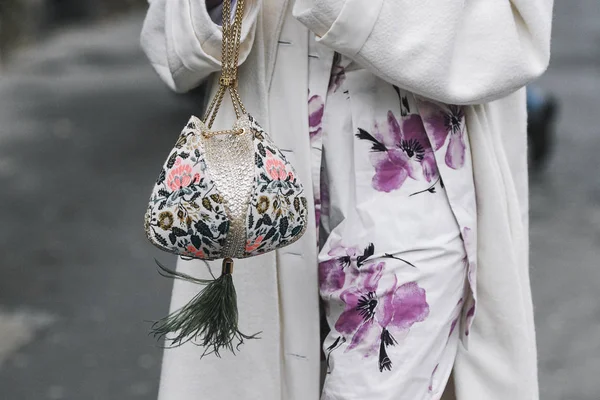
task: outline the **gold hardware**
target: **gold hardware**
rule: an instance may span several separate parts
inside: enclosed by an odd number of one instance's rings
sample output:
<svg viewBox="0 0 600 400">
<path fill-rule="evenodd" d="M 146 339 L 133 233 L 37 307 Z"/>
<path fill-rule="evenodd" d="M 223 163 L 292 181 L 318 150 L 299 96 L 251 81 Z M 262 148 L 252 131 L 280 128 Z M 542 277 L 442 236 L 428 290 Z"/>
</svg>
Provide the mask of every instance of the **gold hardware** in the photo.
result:
<svg viewBox="0 0 600 400">
<path fill-rule="evenodd" d="M 222 47 L 222 55 L 221 59 L 222 67 L 221 75 L 219 79 L 219 89 L 208 107 L 204 116 L 203 121 L 209 129 L 212 127 L 223 100 L 226 91 L 229 91 L 236 116 L 239 119 L 241 115 L 247 113 L 237 89 L 238 85 L 238 68 L 242 27 L 245 4 L 244 0 L 238 0 L 233 22 L 231 22 L 231 0 L 223 0 L 223 15 L 222 30 L 223 34 Z"/>
<path fill-rule="evenodd" d="M 222 268 L 222 275 L 232 275 L 233 271 L 234 262 L 233 259 L 229 258 L 225 258 L 223 261 Z"/>
<path fill-rule="evenodd" d="M 242 128 L 238 128 L 238 129 L 225 130 L 217 131 L 203 131 L 202 133 L 203 137 L 208 138 L 206 139 L 219 135 L 240 135 L 245 134 L 246 130 Z"/>
</svg>

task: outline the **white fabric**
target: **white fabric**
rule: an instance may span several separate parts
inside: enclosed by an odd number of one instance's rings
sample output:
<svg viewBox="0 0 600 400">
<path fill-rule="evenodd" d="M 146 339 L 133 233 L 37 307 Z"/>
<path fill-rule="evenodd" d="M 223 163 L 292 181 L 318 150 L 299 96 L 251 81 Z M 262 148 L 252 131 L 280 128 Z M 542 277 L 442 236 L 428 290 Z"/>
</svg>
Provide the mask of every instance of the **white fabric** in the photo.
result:
<svg viewBox="0 0 600 400">
<path fill-rule="evenodd" d="M 419 2 L 384 0 L 376 23 L 333 24 L 348 30 L 337 35 L 362 38 L 371 31 L 357 53 L 357 60 L 381 77 L 415 93 L 446 103 L 484 103 L 466 108 L 472 153 L 478 210 L 479 309 L 472 327 L 468 351 L 460 347 L 454 370 L 457 399 L 462 400 L 534 400 L 538 398 L 535 342 L 528 273 L 525 189 L 525 100 L 523 91 L 508 94 L 542 73 L 548 62 L 552 0 L 435 1 Z M 315 235 L 310 229 L 302 240 L 276 253 L 237 263 L 234 278 L 238 285 L 241 328 L 247 332 L 263 331 L 263 339 L 246 343 L 238 356 L 199 360 L 202 350 L 191 345 L 165 352 L 160 394 L 160 400 L 182 400 L 235 398 L 273 400 L 316 400 L 319 396 L 319 327 Z M 261 122 L 280 147 L 289 150 L 289 157 L 303 182 L 311 182 L 307 95 L 308 30 L 291 18 L 289 0 L 249 0 L 243 46 L 240 92 L 250 112 Z M 142 46 L 159 75 L 172 88 L 181 92 L 191 89 L 219 68 L 220 40 L 203 2 L 177 0 L 152 0 L 142 34 Z M 172 308 L 178 307 L 198 292 L 196 287 L 179 281 L 174 286 Z M 181 262 L 181 269 L 199 276 L 204 272 L 203 263 Z M 297 1 L 297 15 L 313 14 L 310 3 Z M 233 111 L 226 106 L 216 125 L 233 120 Z M 316 3 L 330 7 L 334 16 L 340 1 L 321 0 Z M 313 195 L 311 185 L 305 185 L 308 197 Z M 359 4 L 358 0 L 347 0 L 347 6 Z M 334 47 L 335 40 L 321 42 Z M 333 19 L 340 22 L 345 14 Z M 431 17 L 437 24 L 426 23 Z"/>
</svg>

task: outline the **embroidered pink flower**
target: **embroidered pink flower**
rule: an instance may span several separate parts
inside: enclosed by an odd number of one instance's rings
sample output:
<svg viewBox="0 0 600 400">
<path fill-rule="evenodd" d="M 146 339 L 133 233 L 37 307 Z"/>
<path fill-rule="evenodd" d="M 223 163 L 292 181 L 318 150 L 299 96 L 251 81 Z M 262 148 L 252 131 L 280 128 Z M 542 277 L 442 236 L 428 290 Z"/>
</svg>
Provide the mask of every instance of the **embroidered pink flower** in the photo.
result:
<svg viewBox="0 0 600 400">
<path fill-rule="evenodd" d="M 192 166 L 184 163 L 182 159 L 178 157 L 175 162 L 173 167 L 169 171 L 166 181 L 167 186 L 173 191 L 181 190 L 182 188 L 187 187 L 192 183 L 196 183 L 200 181 L 200 174 L 198 173 L 192 176 Z"/>
<path fill-rule="evenodd" d="M 198 258 L 202 259 L 206 257 L 204 251 L 200 249 L 197 249 L 192 245 L 191 244 L 187 246 L 187 253 L 192 257 Z"/>
<path fill-rule="evenodd" d="M 449 135 L 448 145 L 445 156 L 445 162 L 451 169 L 459 169 L 464 166 L 466 154 L 465 131 L 465 117 L 463 107 L 455 105 L 437 105 L 431 102 L 425 101 L 419 101 L 419 110 L 424 122 L 426 130 L 429 132 L 432 138 L 434 150 L 437 151 L 444 146 Z"/>
<path fill-rule="evenodd" d="M 309 128 L 310 138 L 312 139 L 322 133 L 322 120 L 324 112 L 324 102 L 321 96 L 317 95 L 314 95 L 309 98 L 308 104 L 309 118 Z"/>
<path fill-rule="evenodd" d="M 438 173 L 434 155 L 420 116 L 416 114 L 411 114 L 399 122 L 390 110 L 387 119 L 387 130 L 379 131 L 379 124 L 375 123 L 374 136 L 360 128 L 356 136 L 360 139 L 372 142 L 371 162 L 375 168 L 375 174 L 372 180 L 373 187 L 378 191 L 389 192 L 400 188 L 408 177 L 417 180 L 419 170 L 428 182 L 437 177 Z"/>
<path fill-rule="evenodd" d="M 258 236 L 255 240 L 249 239 L 248 238 L 245 248 L 246 253 L 251 253 L 258 249 L 262 243 L 264 236 Z"/>
<path fill-rule="evenodd" d="M 285 180 L 288 175 L 285 164 L 281 159 L 277 158 L 271 153 L 267 151 L 267 156 L 265 162 L 265 168 L 271 179 L 276 180 Z"/>
<path fill-rule="evenodd" d="M 345 309 L 334 326 L 336 331 L 343 335 L 353 337 L 346 351 L 350 351 L 360 346 L 366 356 L 379 352 L 379 367 L 380 371 L 392 369 L 392 362 L 388 356 L 386 348 L 397 344 L 396 338 L 407 332 L 415 323 L 424 321 L 429 314 L 429 307 L 426 298 L 426 291 L 415 282 L 409 282 L 399 286 L 395 275 L 393 285 L 383 288 L 379 285 L 385 263 L 381 262 L 376 264 L 371 264 L 360 269 L 360 274 L 355 284 L 343 292 L 340 297 L 345 304 Z"/>
</svg>

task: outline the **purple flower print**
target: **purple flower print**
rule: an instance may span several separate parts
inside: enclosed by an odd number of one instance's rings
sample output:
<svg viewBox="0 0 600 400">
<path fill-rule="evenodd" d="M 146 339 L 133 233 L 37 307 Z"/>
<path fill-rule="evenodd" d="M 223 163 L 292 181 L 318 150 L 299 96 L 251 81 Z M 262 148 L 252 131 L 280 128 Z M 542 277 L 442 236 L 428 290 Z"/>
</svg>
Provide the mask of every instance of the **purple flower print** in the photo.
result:
<svg viewBox="0 0 600 400">
<path fill-rule="evenodd" d="M 332 258 L 319 264 L 319 279 L 320 289 L 322 296 L 326 297 L 334 292 L 342 289 L 345 283 L 346 277 L 346 267 L 349 267 L 353 262 L 356 263 L 360 250 L 356 247 L 345 248 L 340 242 L 335 242 L 331 244 L 331 249 L 327 254 Z"/>
<path fill-rule="evenodd" d="M 345 309 L 334 326 L 340 335 L 327 350 L 327 361 L 332 352 L 347 342 L 347 338 L 352 340 L 346 352 L 360 346 L 367 349 L 364 354 L 367 356 L 378 351 L 380 371 L 391 369 L 392 364 L 385 349 L 398 343 L 393 335 L 405 332 L 415 323 L 424 320 L 430 311 L 425 298 L 425 291 L 413 282 L 399 286 L 396 276 L 391 287 L 385 289 L 380 283 L 386 263 L 385 261 L 375 261 L 375 247 L 372 243 L 362 250 L 357 247 L 346 247 L 339 241 L 332 243 L 328 253 L 329 259 L 319 264 L 320 295 L 325 299 L 337 293 L 340 299 L 345 305 Z M 407 261 L 389 254 L 384 254 L 378 259 L 395 259 L 413 267 L 415 266 Z"/>
<path fill-rule="evenodd" d="M 308 106 L 309 116 L 309 131 L 311 140 L 317 136 L 321 134 L 322 130 L 321 126 L 324 112 L 324 102 L 321 96 L 317 95 L 309 96 Z"/>
<path fill-rule="evenodd" d="M 420 169 L 424 178 L 429 182 L 438 176 L 438 172 L 433 151 L 425 130 L 420 116 L 416 114 L 411 114 L 401 120 L 401 124 L 397 119 L 390 110 L 387 117 L 387 132 L 383 133 L 379 132 L 379 124 L 375 123 L 374 136 L 361 128 L 356 136 L 360 139 L 370 141 L 372 145 L 371 161 L 375 169 L 375 174 L 372 180 L 373 187 L 378 191 L 389 192 L 400 188 L 408 177 L 416 180 Z"/>
<path fill-rule="evenodd" d="M 350 351 L 360 346 L 367 357 L 378 350 L 379 358 L 379 371 L 391 370 L 392 362 L 385 349 L 398 343 L 394 337 L 406 332 L 416 323 L 424 321 L 429 314 L 429 307 L 426 300 L 426 291 L 415 282 L 409 282 L 398 286 L 398 281 L 395 276 L 393 286 L 381 289 L 379 285 L 385 263 L 379 262 L 361 269 L 360 274 L 354 285 L 343 292 L 340 297 L 345 304 L 345 309 L 334 326 L 336 331 L 343 335 L 353 337 L 346 351 Z"/>
<path fill-rule="evenodd" d="M 434 150 L 437 151 L 444 146 L 449 135 L 448 145 L 445 156 L 445 162 L 447 166 L 453 169 L 459 169 L 464 166 L 466 149 L 465 138 L 465 116 L 462 106 L 452 105 L 441 106 L 427 101 L 419 101 L 419 110 L 424 122 L 425 127 L 432 138 Z"/>
<path fill-rule="evenodd" d="M 346 247 L 339 241 L 333 241 L 330 250 L 327 254 L 330 258 L 327 260 L 319 263 L 319 275 L 320 291 L 322 296 L 326 297 L 343 288 L 346 280 L 346 276 L 349 276 L 349 284 L 353 284 L 361 272 L 364 264 L 371 262 L 375 254 L 375 245 L 371 243 L 361 251 L 358 247 Z M 398 260 L 414 268 L 415 266 L 409 262 L 401 258 L 386 253 L 379 258 Z"/>
</svg>

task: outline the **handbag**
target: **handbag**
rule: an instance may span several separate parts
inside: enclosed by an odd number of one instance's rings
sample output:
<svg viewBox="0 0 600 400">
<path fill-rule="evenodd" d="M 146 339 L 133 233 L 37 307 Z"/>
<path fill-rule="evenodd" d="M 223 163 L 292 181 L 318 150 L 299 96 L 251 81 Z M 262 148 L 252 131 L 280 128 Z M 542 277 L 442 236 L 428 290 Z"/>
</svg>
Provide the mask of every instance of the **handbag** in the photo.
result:
<svg viewBox="0 0 600 400">
<path fill-rule="evenodd" d="M 223 24 L 222 67 L 218 91 L 210 103 L 202 120 L 194 116 L 190 118 L 169 155 L 153 188 L 145 217 L 145 231 L 149 241 L 160 249 L 187 259 L 216 260 L 223 259 L 221 276 L 211 280 L 200 279 L 169 269 L 157 261 L 159 273 L 166 277 L 186 280 L 203 286 L 200 292 L 185 306 L 153 324 L 151 332 L 159 339 L 165 338 L 170 348 L 191 341 L 205 348 L 203 355 L 213 353 L 217 355 L 224 349 L 234 352 L 246 339 L 257 338 L 258 334 L 248 335 L 241 333 L 238 327 L 237 298 L 232 278 L 234 259 L 257 256 L 296 242 L 305 232 L 307 224 L 307 200 L 302 186 L 292 166 L 255 119 L 246 111 L 238 92 L 238 63 L 244 5 L 244 0 L 239 0 L 232 22 L 230 0 L 223 2 Z M 232 129 L 217 131 L 210 130 L 227 91 L 230 95 L 236 116 Z"/>
</svg>

